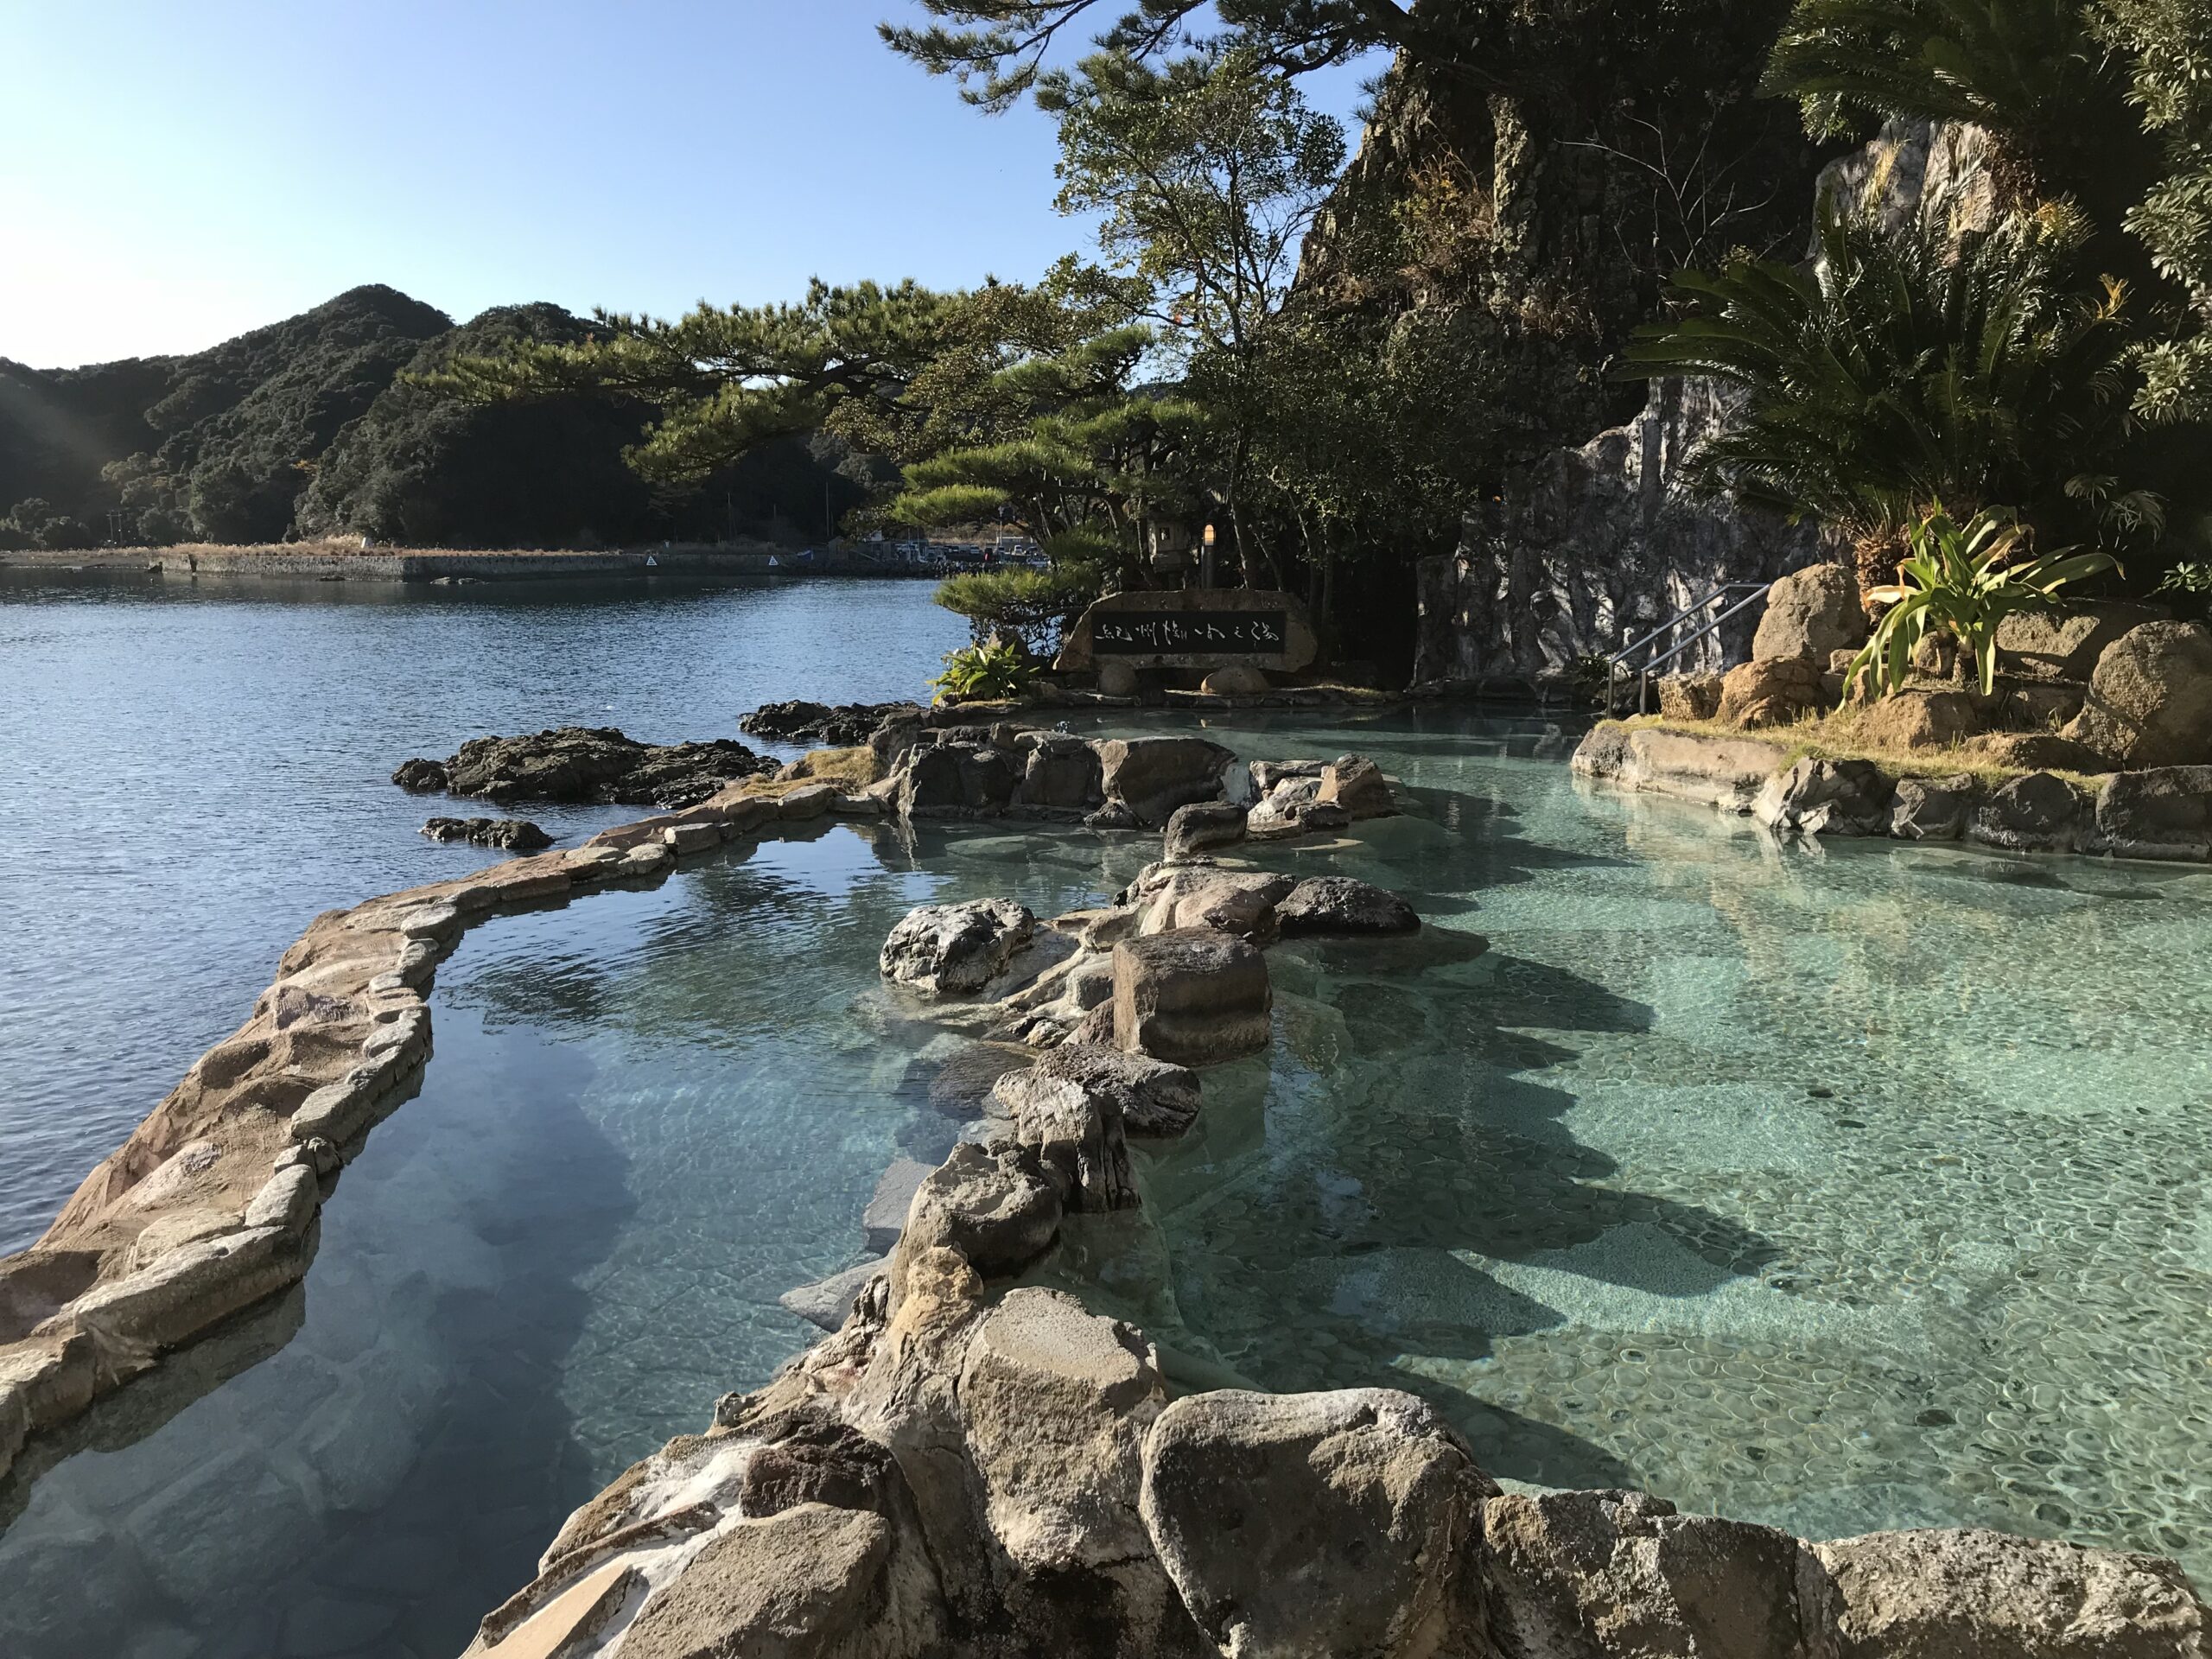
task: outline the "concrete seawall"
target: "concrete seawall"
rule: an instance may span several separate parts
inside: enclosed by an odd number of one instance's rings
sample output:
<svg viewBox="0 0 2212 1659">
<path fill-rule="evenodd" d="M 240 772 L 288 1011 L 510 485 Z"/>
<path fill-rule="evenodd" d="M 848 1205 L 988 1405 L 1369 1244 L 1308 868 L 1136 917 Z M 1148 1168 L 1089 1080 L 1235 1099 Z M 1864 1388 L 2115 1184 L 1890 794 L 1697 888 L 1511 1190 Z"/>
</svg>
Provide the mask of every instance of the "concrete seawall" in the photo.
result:
<svg viewBox="0 0 2212 1659">
<path fill-rule="evenodd" d="M 229 547 L 213 545 L 11 552 L 0 556 L 0 567 L 65 571 L 88 569 L 141 571 L 170 579 L 215 575 L 283 580 L 401 582 L 531 581 L 673 575 L 690 576 L 891 576 L 931 574 L 874 563 L 855 550 L 817 550 L 810 557 L 765 543 L 683 544 L 601 551 L 556 551 L 376 549 L 307 543 Z"/>
</svg>

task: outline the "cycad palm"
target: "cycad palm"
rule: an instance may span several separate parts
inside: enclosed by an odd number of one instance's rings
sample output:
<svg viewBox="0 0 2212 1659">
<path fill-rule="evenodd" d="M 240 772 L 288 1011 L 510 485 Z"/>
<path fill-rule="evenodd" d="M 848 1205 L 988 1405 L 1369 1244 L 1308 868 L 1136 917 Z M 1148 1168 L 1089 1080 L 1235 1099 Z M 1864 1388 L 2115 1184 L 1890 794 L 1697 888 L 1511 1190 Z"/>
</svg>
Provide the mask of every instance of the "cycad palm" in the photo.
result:
<svg viewBox="0 0 2212 1659">
<path fill-rule="evenodd" d="M 1954 244 L 1939 228 L 1911 226 L 1893 233 L 1831 207 L 1821 213 L 1820 257 L 1810 270 L 1742 257 L 1715 275 L 1685 273 L 1673 292 L 1688 315 L 1643 329 L 1630 350 L 1627 375 L 1712 375 L 1749 393 L 1733 428 L 1708 445 L 1700 461 L 1707 475 L 1756 504 L 1827 521 L 1860 541 L 1870 575 L 1885 569 L 1898 534 L 1932 503 L 2016 505 L 2055 528 L 2073 518 L 2111 537 L 2158 524 L 2156 499 L 2120 491 L 2113 455 L 2130 432 L 2123 378 L 2122 290 L 2107 283 L 2094 302 L 2077 297 L 2064 280 L 2080 226 L 2056 209 Z"/>
</svg>

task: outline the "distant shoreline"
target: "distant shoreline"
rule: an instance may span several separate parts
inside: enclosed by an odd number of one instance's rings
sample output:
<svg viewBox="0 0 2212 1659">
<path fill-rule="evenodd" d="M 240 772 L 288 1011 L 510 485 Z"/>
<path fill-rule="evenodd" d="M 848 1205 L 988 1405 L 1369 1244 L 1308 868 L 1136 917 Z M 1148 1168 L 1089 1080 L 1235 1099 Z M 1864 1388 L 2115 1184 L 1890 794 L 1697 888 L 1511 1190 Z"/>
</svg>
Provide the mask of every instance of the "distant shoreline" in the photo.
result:
<svg viewBox="0 0 2212 1659">
<path fill-rule="evenodd" d="M 844 547 L 802 552 L 763 543 L 677 543 L 604 550 L 464 550 L 389 548 L 328 542 L 244 545 L 192 544 L 153 547 L 13 551 L 0 555 L 0 569 L 132 570 L 175 576 L 236 575 L 289 580 L 442 582 L 646 576 L 660 573 L 701 575 L 921 577 L 941 574 L 874 558 L 868 547 Z"/>
</svg>

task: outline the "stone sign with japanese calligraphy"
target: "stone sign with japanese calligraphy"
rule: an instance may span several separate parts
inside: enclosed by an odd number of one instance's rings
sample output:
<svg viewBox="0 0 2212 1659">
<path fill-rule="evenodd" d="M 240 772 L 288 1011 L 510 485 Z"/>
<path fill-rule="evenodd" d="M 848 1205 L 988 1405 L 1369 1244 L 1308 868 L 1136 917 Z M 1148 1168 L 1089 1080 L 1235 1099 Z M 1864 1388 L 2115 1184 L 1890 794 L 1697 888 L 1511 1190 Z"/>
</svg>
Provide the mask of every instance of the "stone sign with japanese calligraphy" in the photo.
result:
<svg viewBox="0 0 2212 1659">
<path fill-rule="evenodd" d="M 1236 588 L 1122 593 L 1096 602 L 1067 636 L 1055 666 L 1063 671 L 1091 671 L 1105 660 L 1144 666 L 1197 670 L 1242 665 L 1294 673 L 1313 662 L 1317 645 L 1301 606 L 1283 593 Z"/>
</svg>

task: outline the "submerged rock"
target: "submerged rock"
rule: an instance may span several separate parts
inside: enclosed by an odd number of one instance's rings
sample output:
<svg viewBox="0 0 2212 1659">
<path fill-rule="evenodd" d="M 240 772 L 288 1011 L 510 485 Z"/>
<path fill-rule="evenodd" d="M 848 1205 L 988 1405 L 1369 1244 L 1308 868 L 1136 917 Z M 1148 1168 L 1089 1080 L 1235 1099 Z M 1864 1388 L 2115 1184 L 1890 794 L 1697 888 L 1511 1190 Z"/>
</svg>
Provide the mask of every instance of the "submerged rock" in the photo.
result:
<svg viewBox="0 0 2212 1659">
<path fill-rule="evenodd" d="M 672 809 L 696 804 L 735 781 L 777 770 L 775 762 L 731 740 L 660 746 L 640 743 L 613 728 L 564 728 L 516 737 L 486 737 L 472 740 L 443 762 L 418 760 L 404 762 L 392 779 L 410 791 L 442 788 L 454 794 L 497 800 L 531 799 L 654 805 Z"/>
<path fill-rule="evenodd" d="M 465 819 L 442 817 L 428 819 L 420 832 L 435 842 L 464 842 L 474 845 L 516 850 L 535 850 L 552 845 L 553 838 L 535 823 L 522 819 L 478 817 Z"/>
<path fill-rule="evenodd" d="M 918 906 L 896 925 L 880 951 L 880 966 L 883 976 L 934 997 L 976 993 L 1001 973 L 1035 933 L 1036 918 L 1025 907 L 1006 899 L 992 899 L 951 905 Z"/>
</svg>

